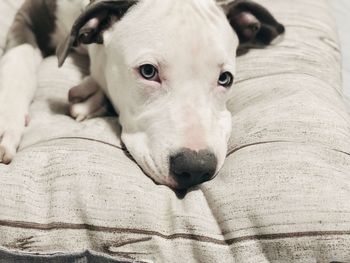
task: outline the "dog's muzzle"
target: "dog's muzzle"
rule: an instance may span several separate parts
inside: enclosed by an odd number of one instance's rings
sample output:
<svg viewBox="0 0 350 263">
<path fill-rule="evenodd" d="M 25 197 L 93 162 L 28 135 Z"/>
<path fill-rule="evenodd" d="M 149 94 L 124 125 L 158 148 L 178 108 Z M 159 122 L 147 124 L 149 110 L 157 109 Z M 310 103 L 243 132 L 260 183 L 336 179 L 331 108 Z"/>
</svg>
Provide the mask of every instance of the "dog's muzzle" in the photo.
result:
<svg viewBox="0 0 350 263">
<path fill-rule="evenodd" d="M 187 189 L 191 187 L 202 183 L 208 181 L 214 177 L 216 171 L 217 165 L 217 158 L 211 151 L 207 150 L 193 151 L 189 149 L 185 148 L 170 157 L 170 172 L 177 184 L 177 189 Z"/>
</svg>

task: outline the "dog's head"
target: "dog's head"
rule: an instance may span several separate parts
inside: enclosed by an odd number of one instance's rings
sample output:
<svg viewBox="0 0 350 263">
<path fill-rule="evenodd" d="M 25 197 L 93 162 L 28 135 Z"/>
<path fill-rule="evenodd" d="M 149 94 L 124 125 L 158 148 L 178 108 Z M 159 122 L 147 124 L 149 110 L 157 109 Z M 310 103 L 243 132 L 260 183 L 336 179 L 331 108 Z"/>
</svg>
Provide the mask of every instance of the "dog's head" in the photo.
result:
<svg viewBox="0 0 350 263">
<path fill-rule="evenodd" d="M 73 27 L 72 33 L 58 53 L 61 65 L 71 48 L 80 44 L 100 44 L 89 46 L 92 59 L 92 76 L 106 88 L 106 92 L 119 114 L 122 127 L 122 139 L 130 153 L 146 174 L 160 184 L 164 184 L 176 189 L 184 189 L 212 179 L 223 164 L 227 151 L 227 145 L 231 131 L 231 115 L 226 106 L 227 101 L 234 86 L 236 64 L 235 60 L 237 49 L 248 45 L 267 45 L 284 31 L 284 27 L 274 19 L 268 11 L 260 5 L 248 0 L 238 0 L 228 4 L 218 5 L 214 0 L 180 0 L 98 1 L 92 2 Z"/>
</svg>

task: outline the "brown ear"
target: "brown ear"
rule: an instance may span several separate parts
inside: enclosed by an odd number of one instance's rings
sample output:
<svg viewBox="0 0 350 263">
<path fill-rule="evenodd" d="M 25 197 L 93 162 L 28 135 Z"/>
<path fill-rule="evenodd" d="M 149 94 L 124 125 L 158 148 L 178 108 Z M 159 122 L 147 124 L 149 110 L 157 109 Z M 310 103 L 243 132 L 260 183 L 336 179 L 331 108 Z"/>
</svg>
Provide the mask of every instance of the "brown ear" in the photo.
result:
<svg viewBox="0 0 350 263">
<path fill-rule="evenodd" d="M 110 0 L 112 1 L 104 0 L 91 0 L 90 3 L 85 10 L 77 19 L 72 27 L 70 34 L 58 47 L 56 51 L 59 67 L 61 67 L 64 63 L 71 50 L 81 44 L 90 44 L 94 43 L 99 44 L 103 44 L 103 32 L 111 26 L 113 20 L 112 17 L 116 17 L 116 20 L 121 19 L 123 15 L 127 12 L 130 7 L 137 3 L 137 0 Z"/>
<path fill-rule="evenodd" d="M 248 0 L 237 0 L 223 6 L 224 10 L 231 25 L 233 27 L 239 38 L 240 43 L 240 47 L 245 46 L 265 46 L 270 44 L 276 37 L 285 32 L 284 26 L 277 21 L 266 8 L 252 1 Z"/>
</svg>

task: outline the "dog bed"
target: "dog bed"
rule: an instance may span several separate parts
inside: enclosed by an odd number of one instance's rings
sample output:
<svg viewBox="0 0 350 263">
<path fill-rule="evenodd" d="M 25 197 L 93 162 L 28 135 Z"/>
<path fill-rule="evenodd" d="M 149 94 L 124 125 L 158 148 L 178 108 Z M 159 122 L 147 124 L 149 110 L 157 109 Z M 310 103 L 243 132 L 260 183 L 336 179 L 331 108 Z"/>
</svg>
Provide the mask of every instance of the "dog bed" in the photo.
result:
<svg viewBox="0 0 350 263">
<path fill-rule="evenodd" d="M 350 118 L 342 101 L 340 55 L 336 26 L 326 0 L 258 0 L 265 6 L 286 26 L 286 33 L 283 40 L 265 49 L 255 49 L 238 58 L 238 77 L 229 106 L 233 116 L 233 129 L 226 163 L 217 178 L 194 189 L 181 197 L 167 187 L 154 184 L 124 152 L 119 138 L 120 130 L 117 118 L 112 116 L 77 123 L 68 116 L 68 89 L 77 84 L 87 72 L 87 59 L 76 56 L 71 57 L 62 69 L 58 69 L 56 57 L 45 58 L 38 72 L 39 87 L 31 109 L 31 122 L 26 131 L 18 153 L 10 166 L 0 165 L 0 262 L 140 262 L 309 262 L 328 263 L 333 261 L 350 262 Z M 0 4 L 1 46 L 14 13 L 21 1 L 2 0 Z"/>
</svg>

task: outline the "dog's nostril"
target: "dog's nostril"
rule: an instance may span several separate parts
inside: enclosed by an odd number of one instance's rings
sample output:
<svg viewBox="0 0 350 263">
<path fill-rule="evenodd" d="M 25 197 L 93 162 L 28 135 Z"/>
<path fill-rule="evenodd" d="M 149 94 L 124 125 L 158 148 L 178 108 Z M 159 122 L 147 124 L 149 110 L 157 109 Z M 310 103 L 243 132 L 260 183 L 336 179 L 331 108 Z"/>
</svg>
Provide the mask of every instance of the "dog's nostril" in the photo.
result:
<svg viewBox="0 0 350 263">
<path fill-rule="evenodd" d="M 170 157 L 170 172 L 173 177 L 178 184 L 178 188 L 185 189 L 198 184 L 202 183 L 211 179 L 214 175 L 216 170 L 217 164 L 217 158 L 213 153 L 208 150 L 202 150 L 198 152 L 187 149 L 182 149 L 180 152 Z"/>
</svg>

